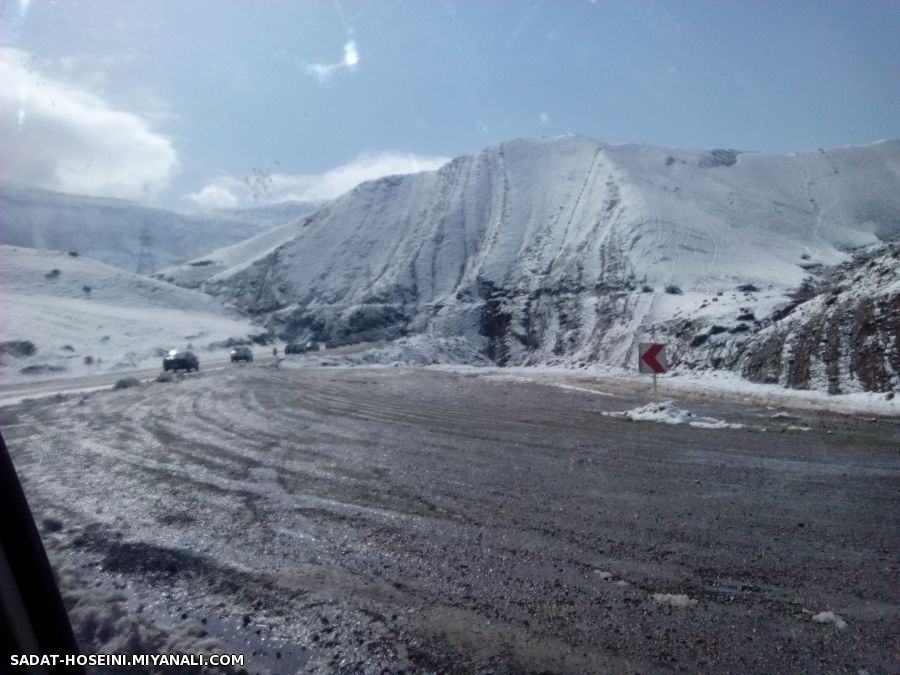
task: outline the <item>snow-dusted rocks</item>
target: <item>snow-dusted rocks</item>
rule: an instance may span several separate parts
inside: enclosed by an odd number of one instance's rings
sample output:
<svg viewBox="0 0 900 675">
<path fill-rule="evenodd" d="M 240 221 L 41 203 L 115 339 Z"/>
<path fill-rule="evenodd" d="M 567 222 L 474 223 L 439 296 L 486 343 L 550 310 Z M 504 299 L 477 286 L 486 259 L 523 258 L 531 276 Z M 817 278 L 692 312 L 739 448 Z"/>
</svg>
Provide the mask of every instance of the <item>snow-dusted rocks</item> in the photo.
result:
<svg viewBox="0 0 900 675">
<path fill-rule="evenodd" d="M 900 390 L 900 243 L 874 247 L 857 252 L 852 259 L 833 269 L 820 270 L 808 285 L 811 292 L 783 309 L 784 316 L 751 337 L 737 359 L 737 367 L 746 378 L 759 382 L 772 382 L 795 388 L 824 390 L 834 394 L 864 391 L 889 392 Z"/>
</svg>

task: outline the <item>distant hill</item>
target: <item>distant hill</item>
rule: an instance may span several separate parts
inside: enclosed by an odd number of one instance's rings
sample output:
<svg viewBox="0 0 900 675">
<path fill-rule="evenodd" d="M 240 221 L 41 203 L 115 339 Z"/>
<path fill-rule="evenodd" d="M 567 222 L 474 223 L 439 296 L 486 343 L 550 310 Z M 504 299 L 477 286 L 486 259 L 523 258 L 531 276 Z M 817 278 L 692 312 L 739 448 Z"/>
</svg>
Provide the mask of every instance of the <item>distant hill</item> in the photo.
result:
<svg viewBox="0 0 900 675">
<path fill-rule="evenodd" d="M 0 244 L 48 250 L 71 251 L 126 270 L 136 271 L 139 259 L 141 230 L 146 224 L 152 237 L 152 251 L 156 271 L 180 263 L 218 248 L 232 244 L 311 212 L 316 207 L 311 204 L 292 202 L 253 209 L 187 214 L 146 207 L 124 200 L 72 195 L 25 187 L 0 185 Z"/>
</svg>

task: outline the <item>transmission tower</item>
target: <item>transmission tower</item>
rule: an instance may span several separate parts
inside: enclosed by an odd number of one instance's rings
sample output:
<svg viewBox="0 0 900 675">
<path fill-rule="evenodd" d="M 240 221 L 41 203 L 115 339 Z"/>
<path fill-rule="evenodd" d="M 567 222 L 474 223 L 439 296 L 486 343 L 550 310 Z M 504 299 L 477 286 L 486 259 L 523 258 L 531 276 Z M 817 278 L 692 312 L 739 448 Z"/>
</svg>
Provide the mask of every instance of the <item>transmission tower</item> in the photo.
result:
<svg viewBox="0 0 900 675">
<path fill-rule="evenodd" d="M 146 222 L 142 228 L 140 235 L 140 247 L 139 258 L 137 266 L 137 274 L 153 274 L 155 271 L 155 264 L 152 251 L 153 241 L 149 226 Z"/>
</svg>

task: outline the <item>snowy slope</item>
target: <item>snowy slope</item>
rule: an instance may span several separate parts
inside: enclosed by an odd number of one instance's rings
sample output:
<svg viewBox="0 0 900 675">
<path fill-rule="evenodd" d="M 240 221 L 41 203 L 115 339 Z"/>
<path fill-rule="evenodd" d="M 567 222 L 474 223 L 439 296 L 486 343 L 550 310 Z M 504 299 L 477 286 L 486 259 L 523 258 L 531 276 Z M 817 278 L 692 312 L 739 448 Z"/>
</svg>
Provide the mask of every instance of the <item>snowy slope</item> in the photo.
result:
<svg viewBox="0 0 900 675">
<path fill-rule="evenodd" d="M 767 317 L 788 301 L 813 266 L 826 267 L 847 260 L 849 249 L 900 237 L 900 141 L 792 155 L 668 149 L 642 145 L 608 146 L 579 135 L 504 143 L 455 160 L 435 172 L 386 178 L 363 184 L 309 217 L 294 239 L 238 270 L 220 273 L 204 287 L 265 318 L 285 339 L 384 339 L 411 333 L 465 337 L 499 364 L 631 363 L 637 341 L 673 320 L 691 319 L 693 330 L 744 314 Z"/>
<path fill-rule="evenodd" d="M 0 247 L 0 314 L 3 318 L 0 336 L 0 378 L 4 383 L 28 378 L 28 368 L 36 375 L 66 375 L 88 373 L 82 359 L 86 354 L 103 360 L 92 372 L 159 364 L 160 351 L 191 346 L 200 352 L 201 360 L 212 343 L 263 332 L 232 310 L 225 310 L 219 301 L 207 295 L 114 268 L 92 260 L 63 253 L 5 246 Z M 22 354 L 8 348 L 10 341 L 29 341 L 37 348 L 33 355 Z"/>
<path fill-rule="evenodd" d="M 217 209 L 197 214 L 201 217 L 207 217 L 215 219 L 225 219 L 249 222 L 265 228 L 272 228 L 289 222 L 312 213 L 321 206 L 323 202 L 284 201 L 250 208 L 234 209 Z"/>
<path fill-rule="evenodd" d="M 152 249 L 156 270 L 185 261 L 219 247 L 230 245 L 311 211 L 312 205 L 293 203 L 263 208 L 187 215 L 165 210 L 149 208 L 123 200 L 71 195 L 24 187 L 2 186 L 0 190 L 0 244 L 41 249 L 72 251 L 130 271 L 137 270 L 140 248 L 140 232 L 146 224 L 153 238 Z"/>
<path fill-rule="evenodd" d="M 233 274 L 287 242 L 294 238 L 302 226 L 304 221 L 297 220 L 289 223 L 277 226 L 260 234 L 227 247 L 221 248 L 179 265 L 169 267 L 154 275 L 154 277 L 187 288 L 202 288 L 208 280 L 217 280 L 220 276 Z"/>
</svg>

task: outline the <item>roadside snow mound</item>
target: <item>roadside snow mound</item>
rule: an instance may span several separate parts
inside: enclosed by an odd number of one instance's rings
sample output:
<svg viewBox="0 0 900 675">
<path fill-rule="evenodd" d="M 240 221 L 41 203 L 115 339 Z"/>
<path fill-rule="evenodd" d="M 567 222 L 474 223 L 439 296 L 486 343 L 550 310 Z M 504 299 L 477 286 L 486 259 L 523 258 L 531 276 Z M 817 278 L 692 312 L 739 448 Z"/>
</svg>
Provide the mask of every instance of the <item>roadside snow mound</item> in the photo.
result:
<svg viewBox="0 0 900 675">
<path fill-rule="evenodd" d="M 282 367 L 343 366 L 376 365 L 391 366 L 395 365 L 414 366 L 445 364 L 483 366 L 490 365 L 490 361 L 479 352 L 473 345 L 463 338 L 432 338 L 428 336 L 417 336 L 408 338 L 403 338 L 382 347 L 374 347 L 358 353 L 331 355 L 326 352 L 314 352 L 303 355 L 286 357 L 278 363 Z"/>
<path fill-rule="evenodd" d="M 603 415 L 638 421 L 652 421 L 670 424 L 685 424 L 696 427 L 705 428 L 744 428 L 742 424 L 729 423 L 710 417 L 702 417 L 680 408 L 672 400 L 658 403 L 651 403 L 628 411 L 618 412 L 604 412 Z"/>
</svg>

